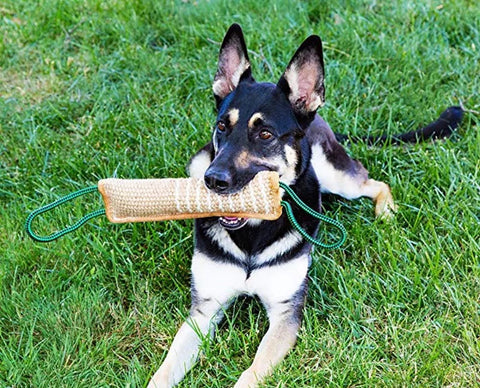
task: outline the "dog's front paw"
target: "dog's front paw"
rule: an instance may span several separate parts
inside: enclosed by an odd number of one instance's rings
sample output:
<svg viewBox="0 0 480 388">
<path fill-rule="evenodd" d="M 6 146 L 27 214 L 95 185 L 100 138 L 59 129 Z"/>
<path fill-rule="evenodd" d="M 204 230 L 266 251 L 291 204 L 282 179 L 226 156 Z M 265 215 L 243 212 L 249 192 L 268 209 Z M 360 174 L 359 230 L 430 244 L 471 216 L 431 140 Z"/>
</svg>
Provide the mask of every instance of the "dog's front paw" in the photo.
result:
<svg viewBox="0 0 480 388">
<path fill-rule="evenodd" d="M 255 373 L 249 369 L 246 369 L 241 375 L 239 379 L 235 385 L 234 388 L 257 388 L 259 384 L 259 381 Z"/>
<path fill-rule="evenodd" d="M 173 381 L 173 380 L 168 372 L 161 369 L 159 369 L 152 378 L 149 382 L 147 388 L 170 388 L 174 386 L 175 385 Z"/>
</svg>

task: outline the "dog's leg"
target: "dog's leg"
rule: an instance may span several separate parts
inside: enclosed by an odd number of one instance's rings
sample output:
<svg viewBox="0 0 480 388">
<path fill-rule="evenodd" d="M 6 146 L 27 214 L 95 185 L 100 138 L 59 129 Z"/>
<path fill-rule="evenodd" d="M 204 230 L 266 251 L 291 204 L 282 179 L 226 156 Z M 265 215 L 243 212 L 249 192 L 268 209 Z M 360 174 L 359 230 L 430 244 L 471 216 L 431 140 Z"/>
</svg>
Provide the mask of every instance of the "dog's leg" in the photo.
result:
<svg viewBox="0 0 480 388">
<path fill-rule="evenodd" d="M 365 196 L 371 198 L 375 204 L 375 213 L 377 217 L 385 219 L 390 219 L 393 215 L 393 213 L 397 211 L 397 207 L 394 202 L 391 192 L 390 187 L 386 183 L 372 179 L 368 179 L 362 183 L 359 190 L 360 196 Z"/>
<path fill-rule="evenodd" d="M 198 356 L 202 342 L 205 338 L 212 337 L 216 326 L 223 317 L 223 313 L 237 293 L 236 283 L 245 279 L 245 271 L 233 265 L 218 263 L 209 259 L 206 255 L 196 252 L 192 260 L 192 305 L 189 317 L 176 334 L 170 349 L 163 363 L 149 383 L 148 388 L 166 388 L 175 386 L 192 367 Z"/>
<path fill-rule="evenodd" d="M 318 144 L 312 145 L 312 165 L 319 181 L 322 192 L 337 194 L 347 199 L 355 199 L 361 197 L 368 197 L 372 199 L 375 204 L 375 212 L 376 216 L 384 219 L 388 219 L 392 217 L 397 208 L 392 197 L 390 187 L 385 183 L 368 178 L 368 173 L 361 163 L 348 157 L 341 146 L 336 150 L 337 156 L 342 156 L 342 164 L 336 165 L 336 160 L 329 160 L 323 148 Z"/>
<path fill-rule="evenodd" d="M 235 388 L 255 388 L 267 376 L 271 373 L 274 367 L 283 359 L 296 343 L 297 335 L 301 323 L 307 288 L 307 274 L 309 257 L 305 255 L 284 264 L 273 267 L 268 267 L 264 270 L 258 270 L 259 274 L 252 273 L 251 280 L 257 282 L 261 288 L 258 294 L 267 311 L 270 323 L 268 331 L 262 339 L 251 366 L 243 372 L 240 378 L 235 385 Z"/>
<path fill-rule="evenodd" d="M 243 372 L 240 378 L 235 385 L 235 388 L 256 388 L 261 380 L 272 372 L 274 366 L 284 359 L 287 354 L 295 344 L 298 330 L 301 322 L 296 322 L 288 311 L 279 311 L 270 317 L 270 326 L 267 332 L 263 338 L 260 344 L 253 362 L 251 366 Z"/>
<path fill-rule="evenodd" d="M 347 199 L 355 199 L 363 196 L 371 198 L 375 204 L 375 213 L 377 217 L 388 219 L 393 216 L 396 209 L 389 186 L 382 182 L 368 178 L 368 172 L 360 162 L 351 158 L 337 141 L 334 134 L 329 126 L 318 114 L 307 130 L 307 137 L 311 146 L 311 162 L 318 179 L 320 186 L 322 192 L 337 194 Z"/>
<path fill-rule="evenodd" d="M 213 326 L 216 322 L 215 316 L 218 310 L 218 305 L 212 303 L 208 306 L 202 306 L 202 313 L 197 312 L 193 312 L 180 328 L 175 337 L 168 353 L 163 363 L 148 384 L 148 388 L 163 388 L 172 387 L 180 381 L 196 361 L 202 341 L 209 333 L 213 334 Z"/>
</svg>

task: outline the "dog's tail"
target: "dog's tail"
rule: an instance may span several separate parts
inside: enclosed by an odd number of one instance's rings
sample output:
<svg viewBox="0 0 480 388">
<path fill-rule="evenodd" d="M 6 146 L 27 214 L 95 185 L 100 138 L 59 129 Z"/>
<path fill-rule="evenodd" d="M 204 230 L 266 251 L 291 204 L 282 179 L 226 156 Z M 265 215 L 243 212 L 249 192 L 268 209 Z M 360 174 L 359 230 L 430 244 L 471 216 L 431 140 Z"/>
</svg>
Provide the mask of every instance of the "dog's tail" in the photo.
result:
<svg viewBox="0 0 480 388">
<path fill-rule="evenodd" d="M 391 144 L 418 143 L 430 139 L 440 139 L 449 137 L 461 123 L 463 117 L 464 111 L 461 106 L 451 106 L 441 113 L 438 119 L 425 127 L 414 131 L 410 131 L 402 134 L 391 135 L 367 136 L 351 136 L 340 134 L 335 134 L 337 141 L 342 142 L 349 140 L 356 142 L 364 142 L 370 145 L 379 145 L 387 143 Z"/>
</svg>

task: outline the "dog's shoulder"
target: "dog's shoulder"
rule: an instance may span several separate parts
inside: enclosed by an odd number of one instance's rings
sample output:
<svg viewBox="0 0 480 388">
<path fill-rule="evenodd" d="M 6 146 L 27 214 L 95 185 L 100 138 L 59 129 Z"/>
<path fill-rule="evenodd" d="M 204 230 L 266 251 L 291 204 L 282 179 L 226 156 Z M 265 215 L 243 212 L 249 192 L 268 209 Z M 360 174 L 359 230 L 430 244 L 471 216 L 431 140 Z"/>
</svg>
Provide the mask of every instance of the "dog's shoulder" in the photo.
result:
<svg viewBox="0 0 480 388">
<path fill-rule="evenodd" d="M 333 148 L 337 142 L 334 133 L 328 123 L 318 114 L 316 114 L 314 119 L 310 125 L 305 129 L 305 133 L 307 137 L 308 141 L 311 146 L 316 145 L 320 145 L 325 148 Z"/>
<path fill-rule="evenodd" d="M 339 143 L 334 132 L 329 125 L 321 116 L 317 114 L 312 122 L 306 130 L 306 135 L 312 151 L 312 162 L 318 178 L 324 183 L 321 178 L 322 175 L 321 170 L 325 171 L 332 168 L 340 172 L 344 172 L 351 175 L 364 179 L 368 178 L 368 173 L 361 163 L 351 158 L 346 151 L 342 144 Z"/>
</svg>

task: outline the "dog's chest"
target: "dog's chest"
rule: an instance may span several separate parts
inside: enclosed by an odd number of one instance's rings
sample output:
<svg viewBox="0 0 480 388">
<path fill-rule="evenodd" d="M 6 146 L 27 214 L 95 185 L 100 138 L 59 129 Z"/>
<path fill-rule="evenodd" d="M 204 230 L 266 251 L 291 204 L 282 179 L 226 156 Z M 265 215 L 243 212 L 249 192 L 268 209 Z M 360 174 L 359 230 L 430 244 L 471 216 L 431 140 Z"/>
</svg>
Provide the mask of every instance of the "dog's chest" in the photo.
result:
<svg viewBox="0 0 480 388">
<path fill-rule="evenodd" d="M 250 254 L 241 249 L 234 241 L 229 233 L 219 224 L 215 223 L 208 228 L 205 237 L 209 239 L 211 245 L 203 244 L 201 250 L 196 249 L 192 263 L 192 274 L 195 286 L 201 294 L 210 295 L 224 294 L 233 296 L 240 294 L 259 295 L 266 301 L 281 297 L 287 298 L 299 285 L 304 280 L 309 264 L 309 252 L 299 248 L 304 247 L 304 242 L 298 232 L 290 229 L 272 242 L 261 249 Z"/>
<path fill-rule="evenodd" d="M 231 262 L 216 261 L 202 253 L 196 252 L 192 261 L 192 277 L 197 293 L 201 296 L 213 297 L 218 300 L 227 300 L 240 294 L 255 295 L 259 296 L 266 305 L 289 299 L 304 281 L 309 265 L 308 255 L 300 255 L 289 261 L 277 265 L 260 267 L 248 273 L 242 267 Z"/>
</svg>

